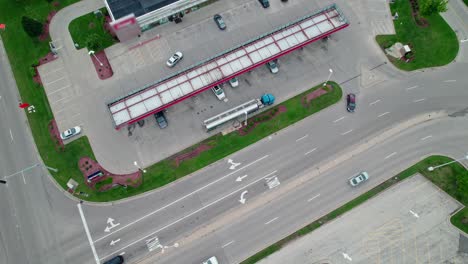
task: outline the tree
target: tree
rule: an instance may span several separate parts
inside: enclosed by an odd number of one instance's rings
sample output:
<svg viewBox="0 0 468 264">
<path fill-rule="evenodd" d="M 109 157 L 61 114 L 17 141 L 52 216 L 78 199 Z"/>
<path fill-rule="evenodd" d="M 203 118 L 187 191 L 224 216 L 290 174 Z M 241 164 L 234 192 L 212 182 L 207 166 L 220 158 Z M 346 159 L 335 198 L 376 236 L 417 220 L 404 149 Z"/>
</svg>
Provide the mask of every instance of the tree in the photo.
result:
<svg viewBox="0 0 468 264">
<path fill-rule="evenodd" d="M 100 51 L 100 50 L 102 47 L 102 39 L 98 34 L 94 33 L 88 36 L 86 40 L 86 45 L 88 49 L 89 50 Z"/>
<path fill-rule="evenodd" d="M 468 194 L 468 177 L 465 176 L 467 175 L 462 174 L 458 174 L 460 175 L 457 175 L 456 181 L 458 192 L 462 196 L 458 198 L 461 199 L 468 199 L 464 194 Z M 464 202 L 468 202 L 466 201 L 461 201 Z"/>
<path fill-rule="evenodd" d="M 38 21 L 29 17 L 25 16 L 23 16 L 22 19 L 22 25 L 25 32 L 31 37 L 37 37 L 42 34 L 43 30 L 43 24 Z"/>
<path fill-rule="evenodd" d="M 421 14 L 426 15 L 430 15 L 434 13 L 438 13 L 447 11 L 447 6 L 448 0 L 419 0 Z"/>
</svg>

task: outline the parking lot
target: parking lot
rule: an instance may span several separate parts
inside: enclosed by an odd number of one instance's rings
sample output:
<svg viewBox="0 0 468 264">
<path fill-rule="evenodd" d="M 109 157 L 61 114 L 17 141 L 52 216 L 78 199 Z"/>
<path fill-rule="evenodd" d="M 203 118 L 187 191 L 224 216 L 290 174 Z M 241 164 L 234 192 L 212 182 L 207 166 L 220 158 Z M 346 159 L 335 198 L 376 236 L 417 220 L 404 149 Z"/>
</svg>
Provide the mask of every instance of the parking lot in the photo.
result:
<svg viewBox="0 0 468 264">
<path fill-rule="evenodd" d="M 467 263 L 468 255 L 466 251 L 468 239 L 460 235 L 457 229 L 452 226 L 449 220 L 450 214 L 462 206 L 447 194 L 439 189 L 422 176 L 418 175 L 400 183 L 341 217 L 296 241 L 258 263 L 264 264 L 273 263 L 327 263 L 331 264 L 348 263 Z"/>
<path fill-rule="evenodd" d="M 134 160 L 145 167 L 188 147 L 219 131 L 206 132 L 201 125 L 204 120 L 267 92 L 273 94 L 280 102 L 326 80 L 330 67 L 333 71 L 332 80 L 345 83 L 341 86 L 348 92 L 358 93 L 385 78 L 383 73 L 367 74 L 370 69 L 386 60 L 374 42 L 374 34 L 392 34 L 393 28 L 386 0 L 371 0 L 364 4 L 357 0 L 336 2 L 350 22 L 349 27 L 332 35 L 329 41 L 318 41 L 279 59 L 279 73 L 272 75 L 266 67 L 260 67 L 239 77 L 239 87 L 233 89 L 227 84 L 223 87 L 227 97 L 226 101 L 219 101 L 211 91 L 207 91 L 167 109 L 168 127 L 164 129 L 158 128 L 153 116 L 146 118 L 143 127 L 137 124 L 117 130 L 113 126 L 106 103 L 201 61 L 315 11 L 332 2 L 297 0 L 288 2 L 272 1 L 269 9 L 263 9 L 257 0 L 224 1 L 220 0 L 184 17 L 183 23 L 168 23 L 146 32 L 139 38 L 126 43 L 119 43 L 105 50 L 114 71 L 114 76 L 106 80 L 99 80 L 85 51 L 81 50 L 65 59 L 43 65 L 39 71 L 48 77 L 44 85 L 60 131 L 73 126 L 81 125 L 90 142 L 98 161 L 109 170 L 118 173 L 135 171 Z M 164 63 L 176 51 L 182 51 L 185 57 L 173 68 L 168 68 Z M 222 14 L 228 29 L 220 31 L 212 19 L 215 13 Z M 60 75 L 61 68 L 69 69 L 76 68 L 74 75 L 65 71 Z M 223 129 L 230 128 L 228 123 Z"/>
</svg>

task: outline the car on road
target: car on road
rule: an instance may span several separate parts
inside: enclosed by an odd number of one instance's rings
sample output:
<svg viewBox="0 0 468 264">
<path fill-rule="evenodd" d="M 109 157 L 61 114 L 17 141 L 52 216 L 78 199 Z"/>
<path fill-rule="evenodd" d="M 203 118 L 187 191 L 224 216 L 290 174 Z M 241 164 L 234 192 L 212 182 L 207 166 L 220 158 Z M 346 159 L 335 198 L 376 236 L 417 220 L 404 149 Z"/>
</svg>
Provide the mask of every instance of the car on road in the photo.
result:
<svg viewBox="0 0 468 264">
<path fill-rule="evenodd" d="M 212 90 L 213 92 L 219 100 L 224 100 L 226 97 L 224 91 L 220 86 L 217 85 L 212 88 Z"/>
<path fill-rule="evenodd" d="M 167 120 L 163 112 L 162 111 L 154 114 L 154 116 L 158 125 L 161 129 L 165 128 L 169 125 L 168 124 Z"/>
<path fill-rule="evenodd" d="M 368 173 L 366 172 L 361 172 L 361 173 L 349 179 L 349 183 L 354 187 L 357 186 L 363 182 L 369 179 Z"/>
<path fill-rule="evenodd" d="M 229 80 L 230 87 L 231 86 L 233 88 L 237 87 L 239 84 L 238 79 L 239 78 L 235 77 Z"/>
<path fill-rule="evenodd" d="M 259 0 L 259 1 L 264 8 L 268 8 L 270 6 L 269 1 L 270 0 Z"/>
<path fill-rule="evenodd" d="M 104 264 L 120 264 L 124 263 L 124 259 L 123 257 L 119 255 L 120 256 L 116 256 L 103 263 Z"/>
<path fill-rule="evenodd" d="M 269 68 L 270 72 L 274 74 L 278 73 L 279 70 L 276 62 L 274 61 L 271 61 L 267 62 L 267 67 Z"/>
<path fill-rule="evenodd" d="M 217 25 L 220 28 L 218 29 L 224 30 L 226 29 L 226 25 L 221 15 L 217 14 L 214 15 L 214 20 Z"/>
<path fill-rule="evenodd" d="M 211 257 L 202 263 L 203 264 L 218 264 L 218 261 L 216 257 L 214 256 Z"/>
<path fill-rule="evenodd" d="M 356 98 L 355 94 L 351 93 L 347 95 L 347 111 L 350 112 L 354 112 L 356 107 Z"/>
<path fill-rule="evenodd" d="M 78 126 L 68 129 L 60 134 L 61 139 L 63 140 L 68 139 L 81 133 L 81 128 Z"/>
<path fill-rule="evenodd" d="M 173 67 L 183 58 L 183 54 L 179 51 L 177 52 L 169 58 L 166 64 L 169 67 Z"/>
</svg>

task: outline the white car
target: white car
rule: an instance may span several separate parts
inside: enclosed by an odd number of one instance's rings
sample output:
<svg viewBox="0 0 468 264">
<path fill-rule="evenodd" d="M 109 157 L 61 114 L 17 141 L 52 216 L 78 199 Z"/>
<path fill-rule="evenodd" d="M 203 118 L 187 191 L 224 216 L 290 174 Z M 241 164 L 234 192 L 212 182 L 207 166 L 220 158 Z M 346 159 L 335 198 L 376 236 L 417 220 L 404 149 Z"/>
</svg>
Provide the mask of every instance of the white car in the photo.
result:
<svg viewBox="0 0 468 264">
<path fill-rule="evenodd" d="M 82 129 L 78 126 L 71 128 L 61 133 L 60 135 L 62 139 L 63 140 L 68 139 L 76 135 L 80 134 L 81 130 Z"/>
<path fill-rule="evenodd" d="M 235 77 L 229 80 L 230 87 L 231 86 L 233 88 L 237 87 L 239 84 L 238 79 L 239 78 Z"/>
<path fill-rule="evenodd" d="M 217 85 L 212 88 L 211 89 L 216 96 L 219 100 L 224 100 L 226 97 L 224 92 L 222 88 Z"/>
<path fill-rule="evenodd" d="M 356 186 L 369 179 L 369 176 L 367 172 L 361 172 L 361 173 L 353 177 L 349 180 L 349 182 L 353 187 Z"/>
<path fill-rule="evenodd" d="M 166 63 L 167 66 L 169 67 L 173 67 L 183 58 L 183 54 L 182 53 L 178 51 L 179 52 L 177 52 L 169 58 L 167 62 Z"/>
<path fill-rule="evenodd" d="M 218 261 L 216 257 L 214 256 L 211 257 L 207 260 L 202 263 L 203 264 L 218 264 Z"/>
<path fill-rule="evenodd" d="M 267 67 L 271 70 L 269 71 L 274 74 L 278 73 L 279 70 L 275 61 L 270 61 L 267 63 Z"/>
</svg>

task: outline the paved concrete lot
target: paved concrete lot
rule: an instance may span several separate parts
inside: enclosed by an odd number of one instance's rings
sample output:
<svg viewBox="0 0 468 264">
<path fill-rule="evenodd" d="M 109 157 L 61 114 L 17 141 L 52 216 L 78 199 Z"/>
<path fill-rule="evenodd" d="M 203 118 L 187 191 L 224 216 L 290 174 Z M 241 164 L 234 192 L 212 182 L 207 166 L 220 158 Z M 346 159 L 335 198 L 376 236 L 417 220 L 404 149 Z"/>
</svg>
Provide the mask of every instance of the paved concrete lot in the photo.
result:
<svg viewBox="0 0 468 264">
<path fill-rule="evenodd" d="M 293 242 L 278 252 L 259 262 L 263 264 L 276 263 L 436 263 L 468 263 L 468 254 L 459 252 L 459 241 L 463 240 L 458 231 L 450 224 L 449 215 L 460 207 L 459 203 L 433 185 L 421 175 L 418 175 L 388 190 L 382 194 L 331 223 L 300 239 Z"/>
<path fill-rule="evenodd" d="M 134 171 L 133 161 L 137 160 L 144 168 L 219 131 L 206 133 L 202 127 L 202 121 L 269 91 L 282 101 L 327 79 L 329 67 L 335 71 L 331 79 L 342 82 L 346 91 L 360 92 L 360 88 L 367 88 L 385 79 L 384 74 L 378 70 L 369 71 L 386 60 L 374 42 L 373 34 L 394 33 L 386 0 L 356 1 L 336 1 L 352 25 L 333 35 L 328 42 L 319 41 L 279 59 L 280 73 L 272 75 L 265 66 L 240 76 L 240 86 L 234 89 L 225 84 L 226 102 L 218 101 L 211 91 L 207 91 L 168 109 L 167 116 L 170 126 L 163 130 L 158 128 L 153 117 L 147 118 L 143 127 L 135 125 L 116 131 L 113 127 L 106 103 L 150 83 L 174 73 L 200 61 L 312 12 L 331 3 L 330 1 L 316 1 L 296 0 L 285 4 L 280 1 L 272 1 L 270 9 L 263 9 L 257 0 L 221 1 L 215 3 L 185 17 L 183 23 L 177 24 L 169 23 L 144 33 L 140 39 L 115 45 L 105 50 L 114 71 L 114 76 L 108 80 L 100 81 L 85 50 L 76 51 L 67 58 L 41 66 L 40 73 L 46 76 L 45 88 L 60 131 L 76 125 L 82 125 L 84 133 L 88 136 L 96 157 L 101 164 L 109 170 L 119 173 Z M 173 70 L 165 67 L 165 60 L 177 50 L 184 52 L 184 58 Z M 227 31 L 219 31 L 211 16 L 216 13 L 223 14 L 227 25 Z"/>
</svg>

